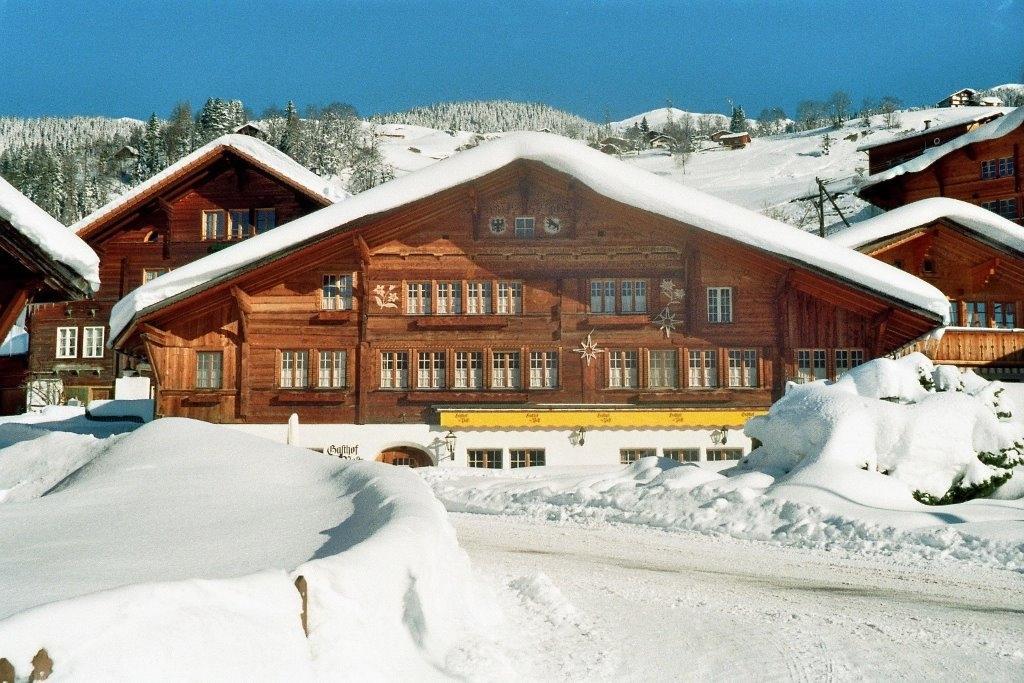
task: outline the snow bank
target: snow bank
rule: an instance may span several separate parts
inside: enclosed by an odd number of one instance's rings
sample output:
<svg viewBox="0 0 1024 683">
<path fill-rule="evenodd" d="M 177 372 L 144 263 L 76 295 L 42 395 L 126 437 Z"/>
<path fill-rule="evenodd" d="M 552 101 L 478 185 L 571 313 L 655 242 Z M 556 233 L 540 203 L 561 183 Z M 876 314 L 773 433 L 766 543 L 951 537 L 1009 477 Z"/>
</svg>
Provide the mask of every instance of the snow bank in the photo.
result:
<svg viewBox="0 0 1024 683">
<path fill-rule="evenodd" d="M 940 219 L 948 219 L 994 242 L 1019 253 L 1024 253 L 1024 227 L 979 206 L 955 199 L 942 197 L 935 197 L 920 200 L 854 224 L 849 228 L 830 234 L 827 239 L 838 244 L 855 249 L 905 232 Z"/>
<path fill-rule="evenodd" d="M 95 457 L 106 445 L 94 436 L 56 432 L 50 433 L 24 426 L 16 443 L 0 450 L 0 503 L 20 502 L 39 497 L 51 489 L 67 476 L 80 468 Z M 12 437 L 11 428 L 5 428 L 5 434 L 0 439 L 0 445 Z"/>
<path fill-rule="evenodd" d="M 47 647 L 59 674 L 85 680 L 127 679 L 145 672 L 146 680 L 307 680 L 313 677 L 375 679 L 457 677 L 479 623 L 490 623 L 490 607 L 476 596 L 468 563 L 442 508 L 417 476 L 402 468 L 360 461 L 343 461 L 193 420 L 163 418 L 104 444 L 99 454 L 50 493 L 32 501 L 0 504 L 0 652 L 22 672 L 39 647 Z M 298 594 L 292 583 L 298 574 L 308 581 L 310 638 L 305 639 L 300 624 Z M 65 451 L 94 449 L 97 442 L 68 442 Z M 21 447 L 52 453 L 42 437 Z"/>
<path fill-rule="evenodd" d="M 71 230 L 56 220 L 22 194 L 0 176 L 0 219 L 7 222 L 54 260 L 68 266 L 86 282 L 93 292 L 99 290 L 99 259 L 95 252 Z"/>
<path fill-rule="evenodd" d="M 136 289 L 117 304 L 111 314 L 111 341 L 116 340 L 136 315 L 180 295 L 201 288 L 267 259 L 320 239 L 358 219 L 385 212 L 473 180 L 521 159 L 534 160 L 571 176 L 603 196 L 823 270 L 865 288 L 934 314 L 940 321 L 948 318 L 948 301 L 936 288 L 905 272 L 749 210 L 626 164 L 576 141 L 545 133 L 519 132 L 503 136 L 421 170 L 383 184 L 355 196 L 183 266 Z"/>
</svg>

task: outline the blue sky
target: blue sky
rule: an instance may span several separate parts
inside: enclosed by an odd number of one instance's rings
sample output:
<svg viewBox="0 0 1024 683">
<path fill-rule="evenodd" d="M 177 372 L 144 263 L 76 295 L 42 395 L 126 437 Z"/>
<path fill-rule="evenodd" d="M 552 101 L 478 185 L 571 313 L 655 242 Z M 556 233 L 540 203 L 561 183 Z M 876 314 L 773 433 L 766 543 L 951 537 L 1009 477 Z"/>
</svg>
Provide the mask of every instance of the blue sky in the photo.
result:
<svg viewBox="0 0 1024 683">
<path fill-rule="evenodd" d="M 184 0 L 159 2 L 88 0 L 0 0 L 0 115 L 98 114 L 142 117 L 153 111 L 165 116 L 176 101 L 189 100 L 196 106 L 208 97 L 241 98 L 257 113 L 269 104 L 351 102 L 363 115 L 445 100 L 504 98 L 545 102 L 600 121 L 607 110 L 613 119 L 662 106 L 669 97 L 677 107 L 694 111 L 726 111 L 731 98 L 754 116 L 762 107 L 779 105 L 791 114 L 800 99 L 823 98 L 836 89 L 845 89 L 857 104 L 864 96 L 898 95 L 911 105 L 934 102 L 955 88 L 1024 81 L 1024 0 L 946 0 L 715 2 L 531 2 L 393 2 Z"/>
</svg>

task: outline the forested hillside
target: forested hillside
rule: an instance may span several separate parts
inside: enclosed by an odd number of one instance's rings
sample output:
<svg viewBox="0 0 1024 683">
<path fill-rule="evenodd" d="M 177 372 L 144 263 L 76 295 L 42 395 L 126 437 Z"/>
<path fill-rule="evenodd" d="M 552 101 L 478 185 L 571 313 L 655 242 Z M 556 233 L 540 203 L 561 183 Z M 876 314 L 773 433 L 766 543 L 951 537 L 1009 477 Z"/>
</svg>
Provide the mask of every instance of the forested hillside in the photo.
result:
<svg viewBox="0 0 1024 683">
<path fill-rule="evenodd" d="M 596 134 L 599 125 L 581 117 L 541 103 L 531 103 L 498 100 L 494 101 L 474 101 L 438 103 L 401 112 L 373 116 L 370 121 L 377 123 L 397 123 L 415 125 L 450 131 L 465 131 L 477 133 L 492 133 L 521 130 L 538 131 L 545 130 L 572 138 L 580 139 L 589 138 Z"/>
</svg>

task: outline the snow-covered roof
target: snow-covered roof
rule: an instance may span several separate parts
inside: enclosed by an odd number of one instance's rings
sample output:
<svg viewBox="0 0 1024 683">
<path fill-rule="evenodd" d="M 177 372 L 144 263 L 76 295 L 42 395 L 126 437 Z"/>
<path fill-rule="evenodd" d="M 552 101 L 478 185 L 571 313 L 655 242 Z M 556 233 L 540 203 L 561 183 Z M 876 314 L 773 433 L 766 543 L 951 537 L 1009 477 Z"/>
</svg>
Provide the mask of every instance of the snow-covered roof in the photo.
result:
<svg viewBox="0 0 1024 683">
<path fill-rule="evenodd" d="M 981 113 L 973 113 L 977 108 L 971 106 L 972 113 L 965 116 L 957 117 L 953 120 L 947 121 L 933 121 L 935 125 L 931 125 L 927 128 L 920 130 L 912 130 L 903 135 L 865 144 L 857 147 L 856 151 L 866 151 L 878 147 L 909 139 L 920 137 L 959 126 L 965 125 L 1003 116 L 1003 112 L 989 111 Z"/>
<path fill-rule="evenodd" d="M 751 133 L 744 131 L 739 132 L 731 133 L 721 135 L 720 139 L 731 139 L 745 137 L 749 137 Z"/>
<path fill-rule="evenodd" d="M 892 237 L 940 219 L 946 219 L 962 226 L 993 242 L 1024 255 L 1024 227 L 983 208 L 957 199 L 938 197 L 920 200 L 892 210 L 873 218 L 856 223 L 849 228 L 829 235 L 829 240 L 838 244 L 855 249 Z"/>
<path fill-rule="evenodd" d="M 8 223 L 52 259 L 67 266 L 83 280 L 93 292 L 99 290 L 99 258 L 92 248 L 68 228 L 55 219 L 2 178 L 0 178 L 0 219 Z"/>
<path fill-rule="evenodd" d="M 860 184 L 861 188 L 868 187 L 891 179 L 904 174 L 922 171 L 938 160 L 950 153 L 973 143 L 1000 138 L 1017 129 L 1024 121 L 1024 107 L 1018 107 L 1006 115 L 982 125 L 972 131 L 926 151 L 923 154 L 894 167 L 868 177 Z"/>
<path fill-rule="evenodd" d="M 955 91 L 946 96 L 942 101 L 947 100 L 957 95 L 964 93 L 968 93 L 972 95 L 977 95 L 978 91 L 972 88 L 963 88 Z"/>
<path fill-rule="evenodd" d="M 79 234 L 105 219 L 114 215 L 120 210 L 139 201 L 157 191 L 165 184 L 224 150 L 230 150 L 271 174 L 326 203 L 332 203 L 346 198 L 348 194 L 300 164 L 283 152 L 255 137 L 239 134 L 228 134 L 215 139 L 166 168 L 72 225 L 70 229 Z"/>
<path fill-rule="evenodd" d="M 488 142 L 403 177 L 391 181 L 171 271 L 131 292 L 114 307 L 111 317 L 111 340 L 116 339 L 137 314 L 179 295 L 204 288 L 243 269 L 316 240 L 359 219 L 389 211 L 484 176 L 518 160 L 533 160 L 570 176 L 605 197 L 754 247 L 828 273 L 944 320 L 948 313 L 948 302 L 938 289 L 903 271 L 783 223 L 622 162 L 584 144 L 555 135 L 532 132 L 516 132 Z"/>
</svg>

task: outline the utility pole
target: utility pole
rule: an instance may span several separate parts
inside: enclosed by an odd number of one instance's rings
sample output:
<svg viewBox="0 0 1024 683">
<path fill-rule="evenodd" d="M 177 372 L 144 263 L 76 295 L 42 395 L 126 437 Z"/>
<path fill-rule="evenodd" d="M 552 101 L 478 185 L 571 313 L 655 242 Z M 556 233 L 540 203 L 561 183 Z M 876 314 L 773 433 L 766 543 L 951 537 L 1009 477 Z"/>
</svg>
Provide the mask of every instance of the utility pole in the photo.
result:
<svg viewBox="0 0 1024 683">
<path fill-rule="evenodd" d="M 819 197 L 817 205 L 819 209 L 819 233 L 821 237 L 825 237 L 824 218 L 823 202 L 826 196 L 830 203 L 837 212 L 846 227 L 849 228 L 850 226 L 842 211 L 825 187 L 824 181 L 816 177 L 815 180 L 819 188 Z"/>
</svg>

